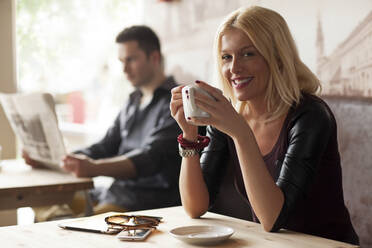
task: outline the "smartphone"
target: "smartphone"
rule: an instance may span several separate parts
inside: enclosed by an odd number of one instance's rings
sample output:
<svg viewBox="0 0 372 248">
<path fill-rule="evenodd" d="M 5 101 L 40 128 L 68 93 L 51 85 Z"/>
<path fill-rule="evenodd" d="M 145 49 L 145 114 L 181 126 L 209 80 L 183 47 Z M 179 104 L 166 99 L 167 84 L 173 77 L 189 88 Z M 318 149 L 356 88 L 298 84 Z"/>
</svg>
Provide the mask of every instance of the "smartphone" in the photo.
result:
<svg viewBox="0 0 372 248">
<path fill-rule="evenodd" d="M 140 229 L 128 231 L 122 231 L 116 236 L 119 240 L 128 241 L 140 241 L 145 240 L 147 236 L 151 233 L 153 229 L 151 228 L 149 229 Z"/>
</svg>

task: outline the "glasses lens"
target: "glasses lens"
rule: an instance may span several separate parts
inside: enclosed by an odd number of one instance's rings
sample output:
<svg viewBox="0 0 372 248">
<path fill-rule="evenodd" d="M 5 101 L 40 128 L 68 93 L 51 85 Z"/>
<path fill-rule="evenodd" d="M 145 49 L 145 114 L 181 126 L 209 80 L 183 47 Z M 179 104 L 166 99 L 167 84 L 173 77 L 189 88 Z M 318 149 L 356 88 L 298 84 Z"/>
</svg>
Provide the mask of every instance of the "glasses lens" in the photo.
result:
<svg viewBox="0 0 372 248">
<path fill-rule="evenodd" d="M 148 216 L 138 216 L 118 215 L 113 215 L 115 216 L 110 216 L 105 218 L 106 223 L 115 227 L 120 227 L 124 229 L 131 229 L 156 227 L 159 223 L 160 222 L 159 218 Z"/>
</svg>

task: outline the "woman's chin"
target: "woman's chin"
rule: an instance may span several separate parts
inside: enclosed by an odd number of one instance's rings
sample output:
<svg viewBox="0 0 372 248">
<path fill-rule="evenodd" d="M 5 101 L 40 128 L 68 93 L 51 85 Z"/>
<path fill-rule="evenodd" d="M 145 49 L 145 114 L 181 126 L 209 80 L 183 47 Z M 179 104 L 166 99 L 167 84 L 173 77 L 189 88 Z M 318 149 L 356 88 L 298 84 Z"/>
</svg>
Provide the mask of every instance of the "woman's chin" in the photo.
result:
<svg viewBox="0 0 372 248">
<path fill-rule="evenodd" d="M 249 97 L 245 95 L 239 94 L 235 94 L 236 99 L 240 101 L 248 101 L 249 99 Z"/>
</svg>

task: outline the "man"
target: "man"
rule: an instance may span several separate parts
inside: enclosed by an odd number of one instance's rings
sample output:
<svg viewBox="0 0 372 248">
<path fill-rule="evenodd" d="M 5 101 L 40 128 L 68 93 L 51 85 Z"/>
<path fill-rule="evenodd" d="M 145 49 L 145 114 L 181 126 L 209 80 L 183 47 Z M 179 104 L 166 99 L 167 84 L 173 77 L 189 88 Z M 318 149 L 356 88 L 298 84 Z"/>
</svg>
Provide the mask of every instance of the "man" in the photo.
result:
<svg viewBox="0 0 372 248">
<path fill-rule="evenodd" d="M 171 96 L 170 89 L 176 86 L 172 77 L 166 78 L 163 68 L 163 64 L 159 39 L 151 29 L 145 26 L 133 26 L 123 30 L 116 38 L 119 48 L 119 59 L 123 65 L 123 71 L 127 78 L 136 89 L 130 96 L 124 107 L 120 112 L 113 124 L 101 141 L 87 148 L 64 157 L 64 168 L 78 177 L 111 176 L 115 179 L 110 189 L 95 189 L 91 192 L 92 200 L 99 203 L 94 208 L 94 212 L 98 213 L 110 211 L 122 211 L 147 209 L 179 205 L 178 179 L 180 167 L 180 158 L 178 154 L 176 137 L 180 132 L 178 125 L 170 115 L 169 104 Z M 25 162 L 35 166 L 35 162 L 24 153 Z"/>
</svg>

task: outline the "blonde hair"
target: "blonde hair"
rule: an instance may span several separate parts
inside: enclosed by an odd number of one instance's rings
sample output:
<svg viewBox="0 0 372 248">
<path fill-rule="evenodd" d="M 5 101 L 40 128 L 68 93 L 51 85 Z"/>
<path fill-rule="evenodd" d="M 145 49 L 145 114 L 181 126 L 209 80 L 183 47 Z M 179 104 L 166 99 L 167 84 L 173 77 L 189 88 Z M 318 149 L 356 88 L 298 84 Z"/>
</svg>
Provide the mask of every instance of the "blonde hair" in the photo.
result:
<svg viewBox="0 0 372 248">
<path fill-rule="evenodd" d="M 215 49 L 217 60 L 219 78 L 224 94 L 229 97 L 239 113 L 242 113 L 248 106 L 247 102 L 241 102 L 235 98 L 231 85 L 224 77 L 221 70 L 222 61 L 220 53 L 221 49 L 221 38 L 228 29 L 236 28 L 244 32 L 253 43 L 255 47 L 264 58 L 269 68 L 270 73 L 269 80 L 266 92 L 266 98 L 268 114 L 265 118 L 267 122 L 274 120 L 286 113 L 293 103 L 298 104 L 300 100 L 302 93 L 316 94 L 320 89 L 320 82 L 307 66 L 300 60 L 296 45 L 285 20 L 281 15 L 274 11 L 263 7 L 254 6 L 249 8 L 241 8 L 228 15 L 218 29 L 215 41 Z"/>
</svg>

